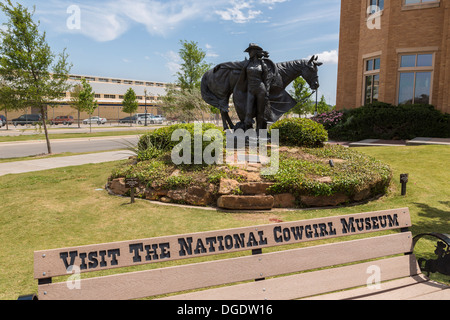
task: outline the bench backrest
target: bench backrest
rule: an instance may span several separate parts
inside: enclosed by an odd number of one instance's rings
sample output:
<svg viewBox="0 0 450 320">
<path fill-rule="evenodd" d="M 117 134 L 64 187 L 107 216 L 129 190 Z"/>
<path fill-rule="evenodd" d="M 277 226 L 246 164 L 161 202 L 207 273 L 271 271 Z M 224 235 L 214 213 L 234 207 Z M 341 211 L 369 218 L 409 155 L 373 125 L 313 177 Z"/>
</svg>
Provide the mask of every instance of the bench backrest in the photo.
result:
<svg viewBox="0 0 450 320">
<path fill-rule="evenodd" d="M 39 282 L 38 299 L 84 299 L 134 299 L 264 278 L 353 262 L 412 252 L 412 234 L 406 230 L 412 225 L 408 208 L 397 209 L 307 220 L 223 230 L 85 246 L 34 252 L 34 276 Z M 83 273 L 213 255 L 244 251 L 252 250 L 253 255 L 177 266 L 82 279 Z M 262 254 L 262 249 L 305 242 L 396 229 L 401 229 L 403 232 L 356 240 L 346 241 L 311 247 Z M 67 282 L 52 283 L 52 278 L 76 273 L 79 277 L 72 276 Z"/>
</svg>

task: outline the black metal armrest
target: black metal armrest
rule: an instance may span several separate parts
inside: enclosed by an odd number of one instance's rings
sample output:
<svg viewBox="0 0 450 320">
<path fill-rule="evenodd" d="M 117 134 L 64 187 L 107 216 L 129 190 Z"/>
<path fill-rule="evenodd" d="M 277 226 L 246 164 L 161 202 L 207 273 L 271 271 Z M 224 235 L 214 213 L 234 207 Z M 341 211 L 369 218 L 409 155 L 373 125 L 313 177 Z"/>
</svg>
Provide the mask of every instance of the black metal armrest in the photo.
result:
<svg viewBox="0 0 450 320">
<path fill-rule="evenodd" d="M 434 233 L 423 233 L 425 234 L 420 234 L 414 237 L 413 242 L 414 248 L 420 239 L 426 236 L 430 236 L 438 239 L 436 249 L 434 253 L 439 257 L 435 260 L 431 259 L 418 258 L 418 262 L 422 272 L 427 272 L 428 277 L 432 273 L 439 273 L 450 276 L 450 234 Z"/>
</svg>

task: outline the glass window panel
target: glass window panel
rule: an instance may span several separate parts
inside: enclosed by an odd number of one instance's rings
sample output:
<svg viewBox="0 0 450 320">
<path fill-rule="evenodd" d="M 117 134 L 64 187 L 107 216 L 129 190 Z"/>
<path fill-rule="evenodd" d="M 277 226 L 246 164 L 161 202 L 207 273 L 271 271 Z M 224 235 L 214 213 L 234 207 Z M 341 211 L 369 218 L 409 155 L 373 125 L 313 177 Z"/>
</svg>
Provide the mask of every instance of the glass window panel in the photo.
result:
<svg viewBox="0 0 450 320">
<path fill-rule="evenodd" d="M 415 67 L 416 65 L 416 55 L 403 55 L 401 58 L 401 67 Z"/>
<path fill-rule="evenodd" d="M 384 8 L 384 0 L 379 0 L 378 7 L 379 5 L 380 10 L 383 10 Z"/>
<path fill-rule="evenodd" d="M 380 76 L 378 75 L 374 75 L 373 77 L 373 81 L 372 98 L 372 102 L 380 100 L 379 99 L 379 90 Z"/>
<path fill-rule="evenodd" d="M 380 58 L 378 58 L 374 60 L 374 70 L 379 70 L 380 68 Z"/>
<path fill-rule="evenodd" d="M 401 104 L 411 104 L 413 100 L 414 90 L 414 73 L 400 73 L 399 94 L 399 99 L 398 103 Z"/>
<path fill-rule="evenodd" d="M 418 72 L 416 73 L 415 94 L 414 103 L 422 104 L 426 104 L 430 103 L 430 99 L 431 77 L 431 72 Z"/>
<path fill-rule="evenodd" d="M 367 104 L 371 103 L 372 91 L 372 80 L 373 76 L 366 76 L 365 79 L 365 104 Z"/>
<path fill-rule="evenodd" d="M 433 55 L 431 54 L 419 54 L 417 58 L 417 67 L 425 67 L 430 66 L 431 68 L 433 61 Z"/>
<path fill-rule="evenodd" d="M 373 60 L 367 60 L 366 63 L 366 71 L 372 71 L 373 69 Z"/>
</svg>

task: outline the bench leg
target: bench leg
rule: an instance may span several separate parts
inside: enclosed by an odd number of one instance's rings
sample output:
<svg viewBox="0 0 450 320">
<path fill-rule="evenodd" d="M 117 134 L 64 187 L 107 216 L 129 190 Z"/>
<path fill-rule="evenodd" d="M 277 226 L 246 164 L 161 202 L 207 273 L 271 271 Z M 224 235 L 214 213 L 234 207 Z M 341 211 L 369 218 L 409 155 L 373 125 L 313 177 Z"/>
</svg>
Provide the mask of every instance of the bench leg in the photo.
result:
<svg viewBox="0 0 450 320">
<path fill-rule="evenodd" d="M 33 294 L 29 295 L 25 295 L 21 296 L 16 300 L 21 301 L 35 301 L 39 300 L 36 294 Z"/>
</svg>

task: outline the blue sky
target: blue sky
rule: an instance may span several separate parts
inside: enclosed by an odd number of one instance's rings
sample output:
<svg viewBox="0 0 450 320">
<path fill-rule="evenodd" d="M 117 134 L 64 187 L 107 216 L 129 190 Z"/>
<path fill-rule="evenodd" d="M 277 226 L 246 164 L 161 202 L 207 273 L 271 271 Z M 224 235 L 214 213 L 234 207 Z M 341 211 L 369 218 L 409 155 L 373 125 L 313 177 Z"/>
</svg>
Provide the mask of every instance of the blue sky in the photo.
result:
<svg viewBox="0 0 450 320">
<path fill-rule="evenodd" d="M 340 9 L 340 0 L 169 0 L 103 0 L 99 1 L 77 0 L 21 0 L 20 3 L 28 7 L 36 6 L 35 18 L 41 22 L 41 31 L 46 31 L 48 41 L 54 52 L 60 52 L 66 47 L 73 65 L 72 73 L 77 74 L 166 82 L 174 82 L 176 72 L 180 62 L 178 55 L 181 40 L 195 41 L 207 54 L 207 62 L 215 65 L 223 62 L 244 60 L 247 55 L 243 52 L 250 42 L 257 43 L 269 52 L 273 61 L 280 62 L 305 58 L 317 53 L 324 64 L 320 70 L 321 87 L 318 93 L 324 95 L 328 103 L 335 104 L 336 91 Z M 0 21 L 4 23 L 5 17 L 0 14 Z"/>
</svg>

